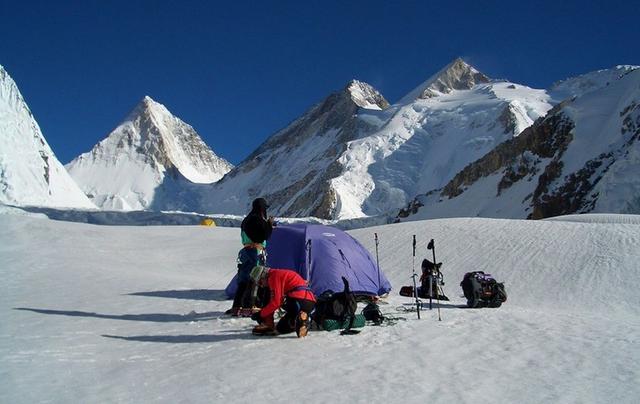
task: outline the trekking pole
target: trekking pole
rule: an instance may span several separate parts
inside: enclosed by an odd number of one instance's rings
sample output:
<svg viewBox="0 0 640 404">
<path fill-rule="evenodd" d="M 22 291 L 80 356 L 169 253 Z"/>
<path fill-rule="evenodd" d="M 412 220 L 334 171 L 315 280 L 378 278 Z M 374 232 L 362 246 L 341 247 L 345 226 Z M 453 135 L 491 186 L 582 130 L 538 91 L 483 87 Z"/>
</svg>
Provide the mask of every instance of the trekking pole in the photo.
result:
<svg viewBox="0 0 640 404">
<path fill-rule="evenodd" d="M 416 302 L 416 306 L 418 319 L 420 319 L 420 303 L 418 297 L 418 292 L 416 283 L 416 279 L 417 275 L 415 272 L 415 266 L 416 244 L 416 237 L 417 236 L 413 235 L 413 251 L 412 272 L 412 276 L 414 288 L 414 294 Z"/>
<path fill-rule="evenodd" d="M 376 255 L 376 259 L 378 274 L 378 293 L 381 286 L 380 277 L 380 269 L 378 251 L 378 246 L 379 242 L 378 241 L 378 237 L 377 233 L 374 233 L 375 241 Z"/>
<path fill-rule="evenodd" d="M 432 310 L 432 303 L 434 288 L 434 281 L 433 276 L 434 272 L 434 268 L 430 268 L 428 274 L 427 279 L 428 277 L 429 292 L 428 290 L 429 296 L 429 310 Z"/>
<path fill-rule="evenodd" d="M 436 261 L 434 239 L 431 239 L 427 247 L 428 250 L 432 250 L 433 256 L 433 260 L 434 268 L 432 272 L 431 281 L 430 287 L 432 288 L 430 295 L 434 294 L 433 293 L 433 284 L 434 280 L 433 273 L 434 271 L 436 275 L 435 282 L 435 291 L 437 295 L 438 305 L 438 317 L 439 321 L 442 321 L 441 317 L 440 308 L 438 287 L 439 273 L 439 268 Z M 431 303 L 431 296 L 430 297 L 430 305 Z"/>
</svg>

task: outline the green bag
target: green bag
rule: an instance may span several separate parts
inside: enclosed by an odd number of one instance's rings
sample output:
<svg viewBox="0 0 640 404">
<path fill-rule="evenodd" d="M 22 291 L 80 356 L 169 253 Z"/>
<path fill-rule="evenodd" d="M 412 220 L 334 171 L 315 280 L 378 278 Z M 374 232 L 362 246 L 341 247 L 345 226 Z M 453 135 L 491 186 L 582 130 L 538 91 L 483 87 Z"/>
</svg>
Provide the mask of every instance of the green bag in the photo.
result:
<svg viewBox="0 0 640 404">
<path fill-rule="evenodd" d="M 332 319 L 326 319 L 322 321 L 322 328 L 327 331 L 331 331 L 339 329 L 346 329 L 349 325 L 351 319 L 347 318 L 347 319 L 343 321 Z M 360 314 L 356 314 L 353 320 L 353 325 L 352 323 L 351 328 L 361 328 L 365 326 L 366 320 L 364 315 Z"/>
</svg>

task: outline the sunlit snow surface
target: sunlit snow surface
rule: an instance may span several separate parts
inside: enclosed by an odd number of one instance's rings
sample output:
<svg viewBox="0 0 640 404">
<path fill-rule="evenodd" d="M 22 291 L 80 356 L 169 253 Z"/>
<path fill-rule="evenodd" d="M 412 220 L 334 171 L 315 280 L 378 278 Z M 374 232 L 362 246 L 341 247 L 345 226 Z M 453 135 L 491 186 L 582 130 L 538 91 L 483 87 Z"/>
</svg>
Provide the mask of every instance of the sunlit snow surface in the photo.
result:
<svg viewBox="0 0 640 404">
<path fill-rule="evenodd" d="M 374 233 L 378 233 L 380 265 L 394 287 L 381 310 L 398 321 L 393 327 L 366 326 L 358 336 L 340 336 L 338 332 L 312 331 L 304 341 L 291 336 L 261 338 L 250 335 L 252 320 L 224 318 L 222 314 L 230 305 L 221 292 L 234 273 L 236 253 L 240 246 L 238 228 L 191 226 L 102 226 L 54 221 L 7 207 L 0 216 L 0 276 L 3 280 L 0 300 L 0 403 L 71 402 L 153 402 L 228 403 L 300 401 L 331 402 L 471 403 L 482 397 L 498 403 L 576 402 L 585 403 L 635 403 L 640 395 L 640 296 L 637 292 L 640 255 L 640 221 L 637 216 L 583 216 L 545 221 L 482 219 L 445 219 L 388 225 L 349 232 L 375 253 Z M 445 292 L 452 300 L 441 307 L 441 322 L 436 309 L 423 311 L 421 320 L 410 309 L 414 300 L 397 295 L 401 286 L 409 284 L 413 265 L 411 235 L 418 236 L 416 264 L 432 253 L 425 248 L 430 237 L 435 239 L 437 261 L 444 262 Z M 459 282 L 470 270 L 484 270 L 504 282 L 510 299 L 499 309 L 465 309 Z"/>
</svg>

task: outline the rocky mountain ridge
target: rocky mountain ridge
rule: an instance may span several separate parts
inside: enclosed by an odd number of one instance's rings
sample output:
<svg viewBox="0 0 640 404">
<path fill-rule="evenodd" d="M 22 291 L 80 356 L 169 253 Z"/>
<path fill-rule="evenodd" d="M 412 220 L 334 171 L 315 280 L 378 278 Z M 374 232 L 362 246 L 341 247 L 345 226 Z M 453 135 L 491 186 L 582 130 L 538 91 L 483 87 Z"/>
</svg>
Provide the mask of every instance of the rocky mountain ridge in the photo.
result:
<svg viewBox="0 0 640 404">
<path fill-rule="evenodd" d="M 224 178 L 202 194 L 202 208 L 208 212 L 241 214 L 247 210 L 252 199 L 259 196 L 267 198 L 271 204 L 273 213 L 280 216 L 298 217 L 313 216 L 322 218 L 333 217 L 337 207 L 338 199 L 329 182 L 342 170 L 336 160 L 346 149 L 349 142 L 376 129 L 375 125 L 358 118 L 358 111 L 365 110 L 382 112 L 390 105 L 380 93 L 368 84 L 353 80 L 343 89 L 330 95 L 289 125 L 269 138 Z"/>
<path fill-rule="evenodd" d="M 523 131 L 518 137 L 503 143 L 481 158 L 467 166 L 443 187 L 419 196 L 400 212 L 399 218 L 424 218 L 462 215 L 538 219 L 575 213 L 640 213 L 640 182 L 636 180 L 640 168 L 640 69 L 620 65 L 610 71 L 601 71 L 573 80 L 571 87 L 576 95 L 555 106 L 548 114 Z M 607 77 L 596 84 L 593 76 Z"/>
</svg>

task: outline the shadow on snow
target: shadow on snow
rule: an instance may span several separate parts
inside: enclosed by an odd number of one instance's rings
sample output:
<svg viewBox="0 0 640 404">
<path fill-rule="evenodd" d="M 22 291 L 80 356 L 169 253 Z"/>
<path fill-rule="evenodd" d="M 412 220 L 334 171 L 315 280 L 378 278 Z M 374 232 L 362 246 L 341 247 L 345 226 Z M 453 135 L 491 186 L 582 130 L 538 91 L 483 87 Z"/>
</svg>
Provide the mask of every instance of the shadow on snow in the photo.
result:
<svg viewBox="0 0 640 404">
<path fill-rule="evenodd" d="M 193 312 L 186 314 L 170 314 L 160 313 L 138 314 L 125 314 L 121 315 L 103 314 L 91 312 L 54 310 L 18 307 L 13 310 L 29 311 L 41 314 L 54 315 L 60 315 L 76 317 L 89 317 L 107 319 L 135 321 L 150 322 L 187 322 L 211 320 L 221 317 L 224 313 L 222 312 L 209 312 L 199 313 Z"/>
<path fill-rule="evenodd" d="M 165 298 L 183 299 L 192 300 L 219 301 L 229 300 L 224 290 L 192 289 L 194 290 L 177 290 L 155 291 L 131 293 L 127 295 L 134 296 L 158 297 Z"/>
<path fill-rule="evenodd" d="M 221 334 L 223 335 L 213 334 L 187 335 L 150 335 L 130 336 L 102 335 L 103 337 L 108 338 L 128 341 L 143 342 L 148 342 L 171 343 L 177 344 L 184 343 L 212 343 L 221 342 L 229 340 L 243 339 L 247 340 L 261 338 L 254 336 L 245 330 L 241 331 L 236 331 L 231 334 Z"/>
</svg>

